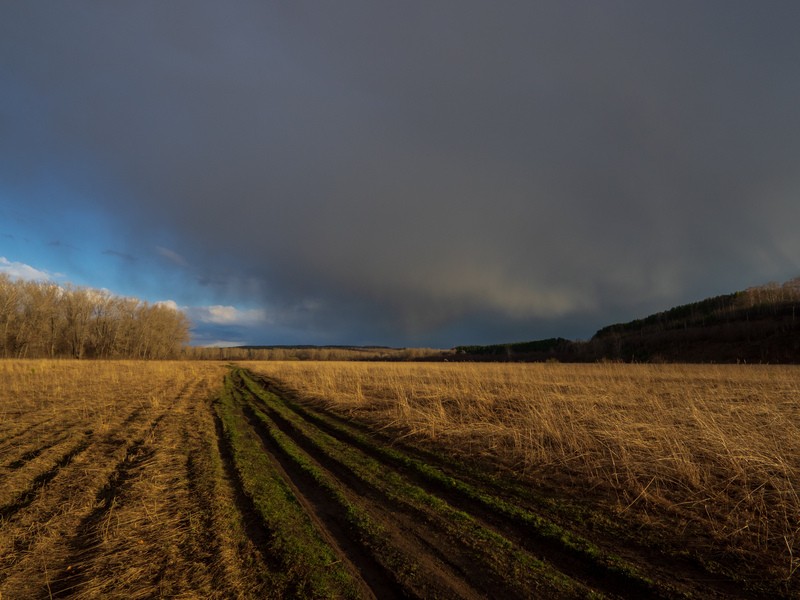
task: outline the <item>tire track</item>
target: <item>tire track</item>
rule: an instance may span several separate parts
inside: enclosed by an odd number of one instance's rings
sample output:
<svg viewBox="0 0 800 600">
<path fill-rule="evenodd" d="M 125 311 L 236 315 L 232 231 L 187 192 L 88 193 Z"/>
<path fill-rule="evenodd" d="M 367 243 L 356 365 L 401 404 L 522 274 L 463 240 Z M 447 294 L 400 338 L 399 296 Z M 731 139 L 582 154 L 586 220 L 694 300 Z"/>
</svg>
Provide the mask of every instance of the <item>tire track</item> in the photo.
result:
<svg viewBox="0 0 800 600">
<path fill-rule="evenodd" d="M 83 591 L 96 585 L 98 564 L 107 552 L 106 546 L 110 533 L 110 529 L 120 527 L 119 522 L 125 523 L 131 520 L 124 513 L 131 504 L 140 504 L 145 499 L 135 499 L 135 487 L 145 480 L 144 475 L 153 472 L 157 473 L 161 470 L 155 467 L 157 456 L 162 446 L 154 439 L 155 433 L 185 398 L 180 397 L 163 412 L 140 428 L 138 436 L 134 441 L 126 445 L 124 455 L 115 465 L 102 487 L 95 495 L 94 508 L 81 520 L 72 536 L 67 540 L 65 566 L 54 578 L 50 586 L 50 594 L 55 598 L 68 597 L 74 594 L 85 595 Z M 135 415 L 141 415 L 143 410 L 137 410 Z M 181 394 L 187 394 L 188 390 L 182 390 Z M 112 524 L 112 516 L 118 521 Z M 130 417 L 124 420 L 130 424 Z"/>
<path fill-rule="evenodd" d="M 37 498 L 43 487 L 49 483 L 66 467 L 79 455 L 89 447 L 90 441 L 85 437 L 77 443 L 77 444 L 56 460 L 54 465 L 49 469 L 37 475 L 31 482 L 28 488 L 18 495 L 16 499 L 7 505 L 0 507 L 0 520 L 5 521 L 9 521 L 20 511 L 26 508 Z"/>
<path fill-rule="evenodd" d="M 623 548 L 624 555 L 637 561 L 632 562 L 604 552 L 590 541 L 541 516 L 532 505 L 503 489 L 501 498 L 493 486 L 459 474 L 439 463 L 440 458 L 428 453 L 418 453 L 390 446 L 391 440 L 376 441 L 375 434 L 362 426 L 322 410 L 298 403 L 291 393 L 284 392 L 278 384 L 264 377 L 247 374 L 252 382 L 270 394 L 301 423 L 302 428 L 261 398 L 257 402 L 280 429 L 339 477 L 354 476 L 349 467 L 325 455 L 302 429 L 321 431 L 343 445 L 356 448 L 366 456 L 382 465 L 386 472 L 394 472 L 433 495 L 469 515 L 483 526 L 493 530 L 524 550 L 551 563 L 560 571 L 591 588 L 612 596 L 661 599 L 688 597 L 701 593 L 704 597 L 729 598 L 750 598 L 754 595 L 731 580 L 706 570 L 700 565 L 678 557 L 668 562 L 682 574 L 680 579 L 674 578 L 674 571 L 663 565 L 664 557 L 633 548 Z"/>
<path fill-rule="evenodd" d="M 6 464 L 5 468 L 10 471 L 14 471 L 18 470 L 34 459 L 40 456 L 41 454 L 59 444 L 67 439 L 67 436 L 63 436 L 52 439 L 33 449 L 26 451 L 18 458 Z"/>
<path fill-rule="evenodd" d="M 475 552 L 476 548 L 464 543 L 450 526 L 449 518 L 462 518 L 468 515 L 460 515 L 448 506 L 443 507 L 450 517 L 444 516 L 431 508 L 425 501 L 413 502 L 390 492 L 377 481 L 366 481 L 361 473 L 339 457 L 334 457 L 323 452 L 317 444 L 297 429 L 281 415 L 261 401 L 257 401 L 264 410 L 268 411 L 270 419 L 282 432 L 288 436 L 334 477 L 358 496 L 369 499 L 373 511 L 384 513 L 384 520 L 390 522 L 392 527 L 402 529 L 405 539 L 416 539 L 415 554 L 427 556 L 443 570 L 449 572 L 451 581 L 469 581 L 475 597 L 500 596 L 507 598 L 522 598 L 527 596 L 522 585 L 486 568 L 486 561 L 492 557 Z M 386 474 L 396 474 L 397 470 L 389 465 L 383 465 Z M 393 506 L 389 515 L 383 506 Z M 481 528 L 485 525 L 478 521 L 476 525 Z M 440 498 L 433 497 L 434 502 Z"/>
<path fill-rule="evenodd" d="M 8 461 L 3 468 L 9 471 L 18 470 L 28 462 L 36 458 L 47 450 L 55 446 L 68 438 L 70 434 L 82 428 L 78 422 L 60 422 L 51 426 L 45 431 L 29 430 L 15 437 L 22 439 L 17 439 L 16 443 L 0 448 L 0 456 L 6 457 Z"/>
<path fill-rule="evenodd" d="M 66 597 L 86 583 L 90 577 L 81 566 L 92 562 L 102 542 L 102 527 L 110 515 L 116 503 L 117 498 L 133 475 L 134 471 L 144 463 L 150 456 L 144 446 L 144 438 L 140 438 L 128 447 L 122 460 L 117 463 L 105 484 L 95 495 L 95 508 L 79 522 L 75 534 L 67 542 L 69 553 L 66 559 L 67 567 L 55 577 L 50 587 L 49 593 L 54 598 Z"/>
<path fill-rule="evenodd" d="M 364 583 L 365 597 L 391 600 L 404 597 L 398 591 L 399 583 L 389 570 L 379 563 L 367 549 L 355 539 L 344 508 L 333 500 L 309 475 L 301 470 L 289 459 L 263 430 L 249 407 L 245 406 L 245 417 L 253 431 L 258 435 L 275 468 L 287 482 L 298 500 L 320 530 L 327 541 Z"/>
<path fill-rule="evenodd" d="M 706 570 L 699 563 L 679 557 L 669 559 L 672 569 L 663 567 L 664 556 L 652 556 L 652 551 L 631 549 L 627 554 L 645 563 L 648 574 L 661 573 L 660 582 L 645 581 L 620 570 L 617 563 L 587 555 L 586 548 L 564 543 L 563 534 L 549 529 L 548 520 L 540 517 L 529 501 L 513 495 L 506 500 L 495 498 L 496 485 L 478 481 L 439 462 L 439 458 L 429 453 L 389 448 L 390 440 L 377 435 L 356 423 L 352 423 L 336 415 L 302 406 L 293 398 L 283 404 L 310 426 L 318 428 L 342 443 L 356 447 L 367 455 L 456 507 L 472 515 L 487 527 L 491 527 L 530 552 L 546 558 L 560 569 L 591 586 L 618 596 L 644 598 L 668 598 L 693 595 L 700 591 L 704 597 L 735 598 L 749 598 L 754 596 L 734 581 Z M 290 396 L 275 383 L 256 375 L 253 380 L 278 397 Z M 682 573 L 682 582 L 673 582 L 674 569 Z M 508 489 L 501 492 L 508 498 Z M 292 426 L 284 419 L 287 428 Z"/>
<path fill-rule="evenodd" d="M 250 559 L 270 571 L 275 571 L 281 568 L 280 564 L 271 554 L 269 550 L 270 533 L 261 520 L 253 504 L 252 499 L 245 492 L 240 478 L 235 466 L 235 462 L 231 446 L 224 433 L 221 421 L 218 415 L 214 414 L 214 421 L 217 451 L 221 460 L 224 482 L 230 490 L 230 496 L 237 513 L 237 519 L 250 546 L 248 554 Z M 237 573 L 239 565 L 235 564 L 232 568 L 233 573 Z"/>
<path fill-rule="evenodd" d="M 256 545 L 263 546 L 266 534 L 258 528 L 258 523 L 248 511 L 246 498 L 234 483 L 235 474 L 232 465 L 222 455 L 222 428 L 209 406 L 204 408 L 207 415 L 196 415 L 197 423 L 202 426 L 207 419 L 211 427 L 197 433 L 207 435 L 197 440 L 187 458 L 187 472 L 191 492 L 196 501 L 202 523 L 202 530 L 199 541 L 209 551 L 208 569 L 216 588 L 229 591 L 228 596 L 240 598 L 255 596 L 267 597 L 263 590 L 264 585 L 252 573 L 266 571 L 263 557 Z M 244 569 L 243 564 L 254 566 L 251 570 Z"/>
<path fill-rule="evenodd" d="M 395 503 L 390 511 L 379 507 L 392 502 L 374 488 L 366 484 L 340 464 L 319 455 L 300 440 L 290 437 L 320 467 L 345 488 L 347 493 L 378 521 L 382 523 L 390 523 L 390 530 L 403 530 L 403 540 L 398 536 L 393 536 L 399 551 L 410 560 L 424 559 L 428 569 L 437 572 L 437 577 L 431 575 L 415 590 L 417 598 L 428 597 L 433 595 L 457 598 L 482 598 L 489 592 L 484 583 L 476 589 L 464 583 L 468 576 L 468 569 L 455 563 L 452 556 L 435 544 L 435 536 L 420 530 L 420 517 L 426 525 L 432 525 L 425 514 L 406 515 L 402 512 L 406 507 Z M 339 545 L 352 548 L 353 544 L 349 537 L 354 533 L 347 526 L 343 508 L 334 504 L 317 483 L 295 465 L 275 443 L 259 422 L 251 408 L 245 406 L 245 414 L 250 425 L 261 438 L 266 451 L 280 466 L 285 478 L 296 488 L 298 499 L 313 513 L 317 510 L 322 510 L 324 514 L 316 519 L 339 532 Z M 354 562 L 362 573 L 376 567 L 385 574 L 378 580 L 381 587 L 386 587 L 385 579 L 396 588 L 403 585 L 386 568 L 373 558 L 368 548 L 359 547 Z M 275 426 L 284 434 L 291 430 L 283 428 L 277 420 L 273 419 Z M 371 586 L 373 577 L 364 576 L 365 583 Z M 315 503 L 320 505 L 322 509 L 314 509 Z M 418 567 L 422 570 L 427 567 L 423 564 Z M 375 590 L 378 599 L 383 597 Z"/>
<path fill-rule="evenodd" d="M 421 462 L 396 450 L 388 451 L 366 441 L 363 436 L 349 432 L 343 427 L 337 427 L 319 415 L 289 402 L 283 402 L 285 406 L 309 427 L 318 428 L 338 441 L 356 448 L 366 456 L 378 462 L 388 471 L 392 471 L 457 509 L 471 516 L 483 527 L 493 530 L 536 557 L 545 560 L 562 572 L 592 588 L 613 596 L 660 599 L 673 597 L 681 594 L 659 589 L 616 568 L 587 555 L 584 549 L 565 546 L 562 532 L 550 531 L 548 536 L 532 527 L 532 519 L 540 528 L 549 524 L 515 507 L 507 507 L 506 515 L 502 511 L 504 501 L 491 505 L 489 496 L 449 477 L 432 477 L 429 470 L 416 470 L 408 466 Z M 261 400 L 260 404 L 279 428 L 340 478 L 355 479 L 354 485 L 364 485 L 348 466 L 326 455 L 292 423 Z M 431 518 L 427 512 L 409 507 L 418 518 Z M 274 386 L 270 386 L 271 392 L 279 398 Z M 465 494 L 465 489 L 475 492 L 472 496 Z M 372 487 L 375 492 L 380 493 L 379 489 Z M 435 518 L 430 525 L 435 526 Z"/>
<path fill-rule="evenodd" d="M 200 592 L 208 589 L 204 578 L 207 568 L 197 570 L 196 564 L 203 561 L 209 567 L 208 552 L 201 543 L 202 532 L 197 530 L 194 516 L 198 511 L 189 491 L 188 455 L 192 449 L 185 444 L 187 406 L 199 384 L 193 383 L 180 389 L 176 398 L 165 403 L 161 413 L 139 430 L 139 437 L 128 445 L 124 456 L 118 461 L 103 487 L 96 494 L 93 510 L 85 516 L 66 545 L 65 567 L 51 580 L 50 593 L 55 597 L 99 597 L 115 591 L 109 584 L 116 576 L 121 580 L 132 580 L 134 573 L 140 580 L 129 588 L 133 597 L 142 586 L 153 588 L 152 577 L 158 580 L 157 586 L 167 595 L 179 594 L 182 589 L 193 588 Z M 201 535 L 187 535 L 188 530 Z M 128 540 L 137 540 L 132 546 Z"/>
<path fill-rule="evenodd" d="M 144 412 L 138 412 L 134 419 L 127 418 L 114 429 L 102 435 L 97 435 L 91 430 L 83 431 L 81 441 L 46 471 L 37 475 L 26 490 L 12 503 L 0 508 L 4 523 L 1 541 L 5 540 L 6 551 L 0 554 L 0 594 L 7 594 L 11 597 L 27 597 L 32 593 L 31 586 L 35 584 L 28 570 L 35 567 L 30 563 L 46 555 L 53 557 L 50 562 L 55 573 L 59 572 L 59 565 L 68 553 L 64 549 L 84 518 L 92 509 L 93 501 L 108 482 L 115 470 L 115 466 L 104 466 L 110 463 L 116 466 L 115 455 L 127 455 L 131 445 L 131 437 L 143 436 L 155 426 L 163 414 L 146 421 Z"/>
<path fill-rule="evenodd" d="M 226 391 L 213 405 L 219 422 L 218 435 L 223 457 L 235 484 L 240 510 L 239 515 L 255 525 L 256 535 L 247 540 L 251 543 L 256 542 L 259 554 L 266 564 L 265 582 L 268 586 L 266 597 L 275 598 L 337 597 L 356 598 L 364 597 L 363 590 L 356 593 L 358 584 L 351 571 L 345 568 L 346 557 L 337 553 L 324 540 L 324 535 L 314 527 L 313 520 L 303 509 L 289 483 L 280 475 L 273 458 L 266 452 L 258 435 L 249 425 L 243 413 L 238 393 L 231 394 Z"/>
<path fill-rule="evenodd" d="M 244 381 L 238 380 L 240 392 L 245 399 L 245 414 L 249 424 L 262 438 L 266 452 L 281 463 L 287 476 L 296 483 L 299 496 L 313 499 L 318 482 L 305 483 L 298 467 L 274 442 L 275 435 L 268 432 L 269 426 L 257 418 L 253 403 L 268 413 L 268 422 L 300 448 L 354 503 L 360 503 L 368 514 L 390 532 L 387 539 L 396 546 L 395 550 L 415 559 L 425 588 L 417 589 L 417 596 L 426 597 L 433 593 L 450 597 L 491 597 L 520 598 L 529 597 L 537 584 L 536 577 L 531 573 L 526 573 L 523 564 L 531 566 L 537 574 L 549 573 L 549 568 L 532 558 L 527 558 L 523 549 L 514 547 L 498 535 L 484 530 L 482 524 L 448 507 L 438 498 L 423 498 L 417 501 L 408 501 L 395 492 L 389 492 L 374 481 L 368 481 L 343 460 L 326 455 L 307 437 L 245 389 Z M 557 581 L 543 581 L 544 589 L 561 589 L 559 597 L 577 597 L 590 592 L 584 588 L 581 592 L 561 576 L 552 573 L 542 578 L 552 577 Z M 509 578 L 502 567 L 488 564 L 496 560 L 517 572 L 517 576 Z M 395 469 L 388 469 L 393 477 L 398 475 Z M 437 508 L 425 505 L 433 501 Z"/>
<path fill-rule="evenodd" d="M 4 432 L 3 472 L 12 476 L 5 496 L 0 497 L 0 598 L 99 598 L 200 597 L 204 598 L 267 597 L 251 593 L 253 586 L 236 586 L 235 576 L 222 577 L 216 559 L 235 549 L 238 542 L 219 537 L 216 525 L 223 522 L 225 506 L 216 503 L 215 491 L 225 490 L 223 478 L 203 470 L 215 454 L 215 436 L 209 396 L 221 381 L 223 366 L 192 363 L 85 363 L 69 364 L 72 377 L 58 382 L 65 395 L 45 394 L 47 382 L 29 384 L 30 394 L 44 397 L 41 403 L 28 402 L 29 409 L 19 419 L 36 425 L 24 432 L 17 426 Z M 260 568 L 255 561 L 243 561 L 242 574 Z"/>
<path fill-rule="evenodd" d="M 0 452 L 4 453 L 11 442 L 22 436 L 30 436 L 49 423 L 55 420 L 55 416 L 50 416 L 29 425 L 21 424 L 13 428 L 7 430 L 2 433 L 3 437 L 0 440 Z"/>
</svg>

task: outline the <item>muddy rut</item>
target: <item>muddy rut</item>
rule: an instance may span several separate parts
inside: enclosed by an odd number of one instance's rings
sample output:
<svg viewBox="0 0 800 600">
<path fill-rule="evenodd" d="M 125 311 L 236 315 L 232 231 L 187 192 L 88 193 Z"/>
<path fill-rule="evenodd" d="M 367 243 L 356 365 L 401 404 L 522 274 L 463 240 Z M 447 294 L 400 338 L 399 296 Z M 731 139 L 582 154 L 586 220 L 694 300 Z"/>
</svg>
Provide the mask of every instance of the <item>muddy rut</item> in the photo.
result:
<svg viewBox="0 0 800 600">
<path fill-rule="evenodd" d="M 429 456 L 388 444 L 362 427 L 295 400 L 270 381 L 236 368 L 225 373 L 220 366 L 166 379 L 157 395 L 149 392 L 103 413 L 100 419 L 31 414 L 29 428 L 8 425 L 0 450 L 0 598 L 340 598 L 621 598 L 748 597 L 722 580 L 693 578 L 678 584 L 656 568 L 622 558 L 556 524 L 478 480 L 458 476 Z"/>
<path fill-rule="evenodd" d="M 742 591 L 721 578 L 681 565 L 683 579 L 672 577 L 665 565 L 625 560 L 584 538 L 545 519 L 481 483 L 448 474 L 428 456 L 422 458 L 413 451 L 387 445 L 361 427 L 293 399 L 271 381 L 238 369 L 228 380 L 230 391 L 225 414 L 218 404 L 216 413 L 238 424 L 238 428 L 257 441 L 260 451 L 269 457 L 270 467 L 287 485 L 308 518 L 356 582 L 357 597 L 468 598 L 577 598 L 592 597 L 637 598 L 725 597 L 748 597 Z M 233 435 L 223 436 L 223 443 L 231 446 Z"/>
</svg>

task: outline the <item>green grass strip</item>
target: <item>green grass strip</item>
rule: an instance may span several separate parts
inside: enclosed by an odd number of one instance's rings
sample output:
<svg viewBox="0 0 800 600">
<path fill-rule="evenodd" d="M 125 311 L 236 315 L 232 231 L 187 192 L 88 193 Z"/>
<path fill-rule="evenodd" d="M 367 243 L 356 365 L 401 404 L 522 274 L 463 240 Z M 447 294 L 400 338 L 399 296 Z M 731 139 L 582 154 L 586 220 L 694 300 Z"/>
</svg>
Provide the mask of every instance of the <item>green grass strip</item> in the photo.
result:
<svg viewBox="0 0 800 600">
<path fill-rule="evenodd" d="M 283 400 L 262 388 L 255 381 L 243 374 L 243 381 L 251 392 L 288 423 L 317 449 L 333 460 L 343 465 L 354 475 L 384 495 L 390 501 L 404 505 L 427 514 L 436 514 L 445 530 L 481 559 L 482 563 L 499 577 L 513 583 L 522 592 L 530 592 L 532 587 L 542 584 L 561 597 L 569 595 L 584 597 L 589 591 L 580 584 L 523 551 L 502 535 L 481 525 L 470 515 L 453 507 L 442 499 L 413 484 L 397 473 L 386 469 L 385 465 L 365 454 L 361 451 L 310 425 L 285 405 Z M 263 420 L 270 420 L 262 412 Z M 537 590 L 544 594 L 549 590 Z"/>
<path fill-rule="evenodd" d="M 347 522 L 356 530 L 362 543 L 373 552 L 374 559 L 391 572 L 400 583 L 412 587 L 419 587 L 416 576 L 419 566 L 413 558 L 405 555 L 389 545 L 387 533 L 383 527 L 372 519 L 367 512 L 349 500 L 343 490 L 309 459 L 307 454 L 294 443 L 289 437 L 282 433 L 266 415 L 257 408 L 251 406 L 253 413 L 263 426 L 266 432 L 284 454 L 290 459 L 333 499 L 343 510 Z"/>
<path fill-rule="evenodd" d="M 228 379 L 215 407 L 231 450 L 235 466 L 243 488 L 269 532 L 269 553 L 282 567 L 275 579 L 277 597 L 314 598 L 359 598 L 358 586 L 332 549 L 320 536 L 298 502 L 290 488 L 273 466 L 260 441 L 248 428 L 244 417 L 236 406 L 237 400 L 233 383 Z"/>
<path fill-rule="evenodd" d="M 284 405 L 304 419 L 319 424 L 336 432 L 353 443 L 394 464 L 405 468 L 432 484 L 457 493 L 489 510 L 500 514 L 527 528 L 542 539 L 557 544 L 572 555 L 590 562 L 605 570 L 609 575 L 637 583 L 646 589 L 656 590 L 659 586 L 622 558 L 606 552 L 588 540 L 567 530 L 551 521 L 448 475 L 435 467 L 392 448 L 377 444 L 363 434 L 337 421 L 283 398 L 279 398 L 263 388 L 253 379 L 245 374 L 245 381 L 251 391 L 264 401 L 276 406 Z M 669 590 L 673 595 L 677 590 Z"/>
</svg>

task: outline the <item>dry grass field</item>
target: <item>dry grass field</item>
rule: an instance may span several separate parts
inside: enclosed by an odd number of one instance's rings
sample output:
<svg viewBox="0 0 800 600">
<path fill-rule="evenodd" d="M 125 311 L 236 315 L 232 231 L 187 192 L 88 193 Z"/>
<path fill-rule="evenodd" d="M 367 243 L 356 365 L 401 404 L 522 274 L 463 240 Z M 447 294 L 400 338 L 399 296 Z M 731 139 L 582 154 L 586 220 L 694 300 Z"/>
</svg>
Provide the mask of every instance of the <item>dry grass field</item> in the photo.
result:
<svg viewBox="0 0 800 600">
<path fill-rule="evenodd" d="M 207 362 L 68 361 L 0 360 L 0 598 L 429 598 L 585 598 L 800 598 L 800 371 L 797 367 L 731 366 L 280 362 L 221 363 Z"/>
<path fill-rule="evenodd" d="M 708 570 L 755 581 L 782 582 L 797 594 L 800 574 L 800 368 L 792 366 L 564 364 L 318 363 L 278 362 L 247 364 L 252 369 L 278 381 L 300 397 L 386 432 L 389 436 L 470 462 L 494 465 L 500 473 L 565 504 L 593 510 L 594 527 L 608 520 L 609 533 L 664 553 L 700 561 Z"/>
<path fill-rule="evenodd" d="M 200 469 L 208 470 L 208 449 L 216 435 L 209 408 L 212 392 L 220 385 L 225 369 L 218 364 L 169 362 L 0 360 L 0 576 L 0 598 L 11 599 L 62 597 L 90 598 L 176 596 L 186 590 L 210 590 L 214 571 L 206 569 L 213 553 L 202 534 L 210 500 L 207 477 L 198 475 Z"/>
</svg>

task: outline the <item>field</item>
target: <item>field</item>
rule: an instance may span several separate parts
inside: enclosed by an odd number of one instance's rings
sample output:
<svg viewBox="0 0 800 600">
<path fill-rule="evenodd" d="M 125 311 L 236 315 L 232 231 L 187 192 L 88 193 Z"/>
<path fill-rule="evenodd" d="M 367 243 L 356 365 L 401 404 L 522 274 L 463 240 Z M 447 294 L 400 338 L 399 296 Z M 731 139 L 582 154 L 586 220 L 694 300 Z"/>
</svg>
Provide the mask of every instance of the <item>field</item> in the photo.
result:
<svg viewBox="0 0 800 600">
<path fill-rule="evenodd" d="M 800 369 L 794 367 L 724 366 L 287 362 L 114 362 L 0 361 L 0 592 L 1 598 L 485 598 L 689 598 L 800 598 Z"/>
</svg>

